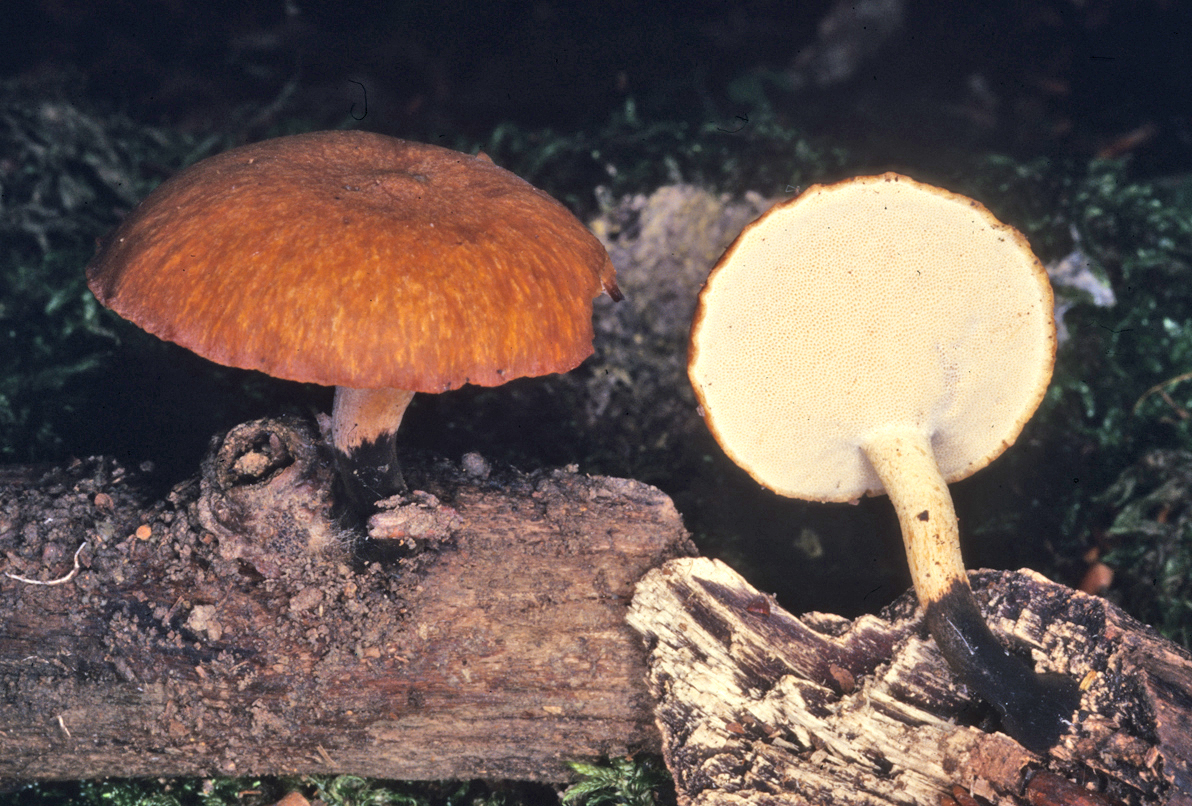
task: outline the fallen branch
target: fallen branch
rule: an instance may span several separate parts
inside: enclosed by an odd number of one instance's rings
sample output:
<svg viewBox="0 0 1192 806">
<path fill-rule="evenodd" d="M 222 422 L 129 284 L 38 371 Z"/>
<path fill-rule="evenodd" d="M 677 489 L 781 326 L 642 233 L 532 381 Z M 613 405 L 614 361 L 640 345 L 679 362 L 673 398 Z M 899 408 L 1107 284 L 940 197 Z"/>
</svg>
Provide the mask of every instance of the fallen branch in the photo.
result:
<svg viewBox="0 0 1192 806">
<path fill-rule="evenodd" d="M 639 584 L 628 618 L 649 646 L 650 690 L 659 701 L 657 716 L 664 752 L 683 804 L 883 806 L 889 804 L 937 804 L 956 787 L 991 803 L 1192 804 L 1192 656 L 1101 599 L 1065 588 L 1028 572 L 977 572 L 970 577 L 990 625 L 1033 658 L 1038 670 L 1065 673 L 1080 681 L 1083 697 L 1076 724 L 1046 758 L 1032 754 L 986 723 L 990 714 L 957 683 L 924 628 L 909 594 L 882 613 L 852 621 L 820 613 L 796 618 L 777 607 L 722 563 L 702 558 L 679 559 L 649 573 Z"/>
<path fill-rule="evenodd" d="M 389 504 L 371 523 L 372 538 L 358 544 L 332 503 L 329 467 L 305 429 L 290 422 L 261 421 L 236 428 L 213 449 L 200 477 L 179 485 L 162 501 L 145 503 L 137 481 L 110 460 L 85 460 L 64 468 L 0 469 L 0 553 L 8 576 L 0 577 L 0 778 L 74 779 L 104 776 L 339 773 L 406 779 L 501 778 L 562 781 L 570 776 L 563 761 L 656 748 L 640 642 L 623 621 L 633 585 L 647 569 L 693 550 L 669 498 L 642 483 L 560 471 L 530 474 L 492 470 L 476 456 L 460 467 L 441 461 L 409 461 L 404 470 L 414 492 Z M 66 573 L 80 539 L 79 571 Z"/>
</svg>

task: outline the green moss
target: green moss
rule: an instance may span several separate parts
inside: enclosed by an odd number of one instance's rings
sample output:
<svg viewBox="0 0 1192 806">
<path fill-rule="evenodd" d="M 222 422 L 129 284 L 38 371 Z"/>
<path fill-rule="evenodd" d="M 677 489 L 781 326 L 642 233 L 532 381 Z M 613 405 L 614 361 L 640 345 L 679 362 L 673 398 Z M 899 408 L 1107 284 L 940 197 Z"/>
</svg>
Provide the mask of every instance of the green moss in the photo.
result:
<svg viewBox="0 0 1192 806">
<path fill-rule="evenodd" d="M 305 791 L 313 787 L 314 792 L 306 792 L 312 798 L 316 797 L 330 806 L 504 806 L 525 802 L 525 792 L 532 788 L 542 796 L 544 787 L 517 786 L 507 789 L 489 786 L 481 782 L 402 782 L 373 780 L 349 775 L 316 776 L 300 779 L 300 790 Z"/>
<path fill-rule="evenodd" d="M 1125 164 L 1094 162 L 1083 179 L 1074 184 L 1060 209 L 1079 236 L 1081 248 L 1109 279 L 1118 300 L 1113 307 L 1077 306 L 1067 320 L 1072 342 L 1062 352 L 1045 414 L 1052 429 L 1061 430 L 1067 443 L 1084 456 L 1085 475 L 1100 491 L 1136 458 L 1156 447 L 1192 447 L 1192 424 L 1178 413 L 1192 401 L 1192 387 L 1169 383 L 1189 369 L 1192 356 L 1192 204 L 1179 188 L 1165 188 L 1150 182 L 1130 181 Z"/>
<path fill-rule="evenodd" d="M 0 462 L 31 461 L 60 457 L 62 450 L 62 425 L 85 418 L 85 402 L 75 386 L 96 371 L 119 340 L 111 320 L 86 289 L 82 268 L 94 250 L 95 240 L 106 232 L 169 170 L 180 165 L 191 143 L 185 138 L 137 125 L 117 116 L 98 116 L 82 110 L 69 99 L 63 87 L 6 82 L 0 86 L 0 252 Z"/>
<path fill-rule="evenodd" d="M 0 802 L 6 806 L 59 806 L 65 802 L 79 806 L 223 806 L 233 804 L 240 806 L 265 806 L 274 802 L 284 793 L 284 789 L 263 779 L 236 778 L 208 779 L 105 779 L 75 782 L 32 783 L 0 795 Z"/>
<path fill-rule="evenodd" d="M 561 799 L 564 806 L 655 806 L 660 802 L 674 802 L 674 795 L 670 777 L 660 760 L 654 757 L 643 756 L 638 758 L 613 758 L 598 764 L 574 762 L 568 764 L 581 779 L 567 788 Z"/>
<path fill-rule="evenodd" d="M 1097 501 L 1111 514 L 1112 520 L 1105 532 L 1106 542 L 1112 549 L 1104 558 L 1117 572 L 1114 593 L 1120 604 L 1142 620 L 1153 625 L 1169 638 L 1192 647 L 1192 452 L 1185 450 L 1154 450 L 1126 469 Z"/>
<path fill-rule="evenodd" d="M 481 149 L 500 164 L 562 200 L 584 217 L 593 212 L 596 199 L 589 195 L 594 187 L 607 200 L 634 193 L 647 193 L 664 184 L 693 183 L 713 190 L 740 193 L 750 189 L 773 197 L 791 193 L 820 177 L 841 171 L 848 158 L 844 150 L 819 141 L 786 122 L 764 104 L 747 116 L 718 120 L 648 120 L 639 115 L 632 98 L 597 131 L 562 133 L 546 130 L 527 130 L 511 123 L 498 126 L 485 142 L 458 141 L 455 147 L 465 150 Z"/>
<path fill-rule="evenodd" d="M 553 806 L 559 802 L 555 789 L 545 785 L 513 782 L 403 782 L 367 779 L 351 775 L 324 775 L 290 778 L 246 778 L 110 779 L 76 782 L 32 783 L 0 795 L 2 806 L 57 806 L 66 802 L 82 806 L 272 806 L 291 790 L 299 792 L 312 802 L 335 806 Z"/>
<path fill-rule="evenodd" d="M 1007 457 L 973 479 L 976 486 L 987 473 L 991 485 L 1014 486 L 1018 496 L 999 511 L 985 511 L 972 530 L 985 536 L 1024 537 L 1046 545 L 1053 559 L 1041 569 L 1074 583 L 1082 569 L 1079 559 L 1097 540 L 1107 526 L 1120 538 L 1141 541 L 1137 512 L 1149 495 L 1127 472 L 1140 458 L 1160 449 L 1192 450 L 1192 387 L 1188 373 L 1192 368 L 1192 180 L 1151 181 L 1133 177 L 1128 161 L 1057 162 L 1043 158 L 1022 164 L 1004 158 L 989 158 L 969 183 L 969 192 L 985 200 L 998 215 L 1023 230 L 1044 262 L 1052 262 L 1078 249 L 1117 297 L 1112 307 L 1095 307 L 1085 295 L 1056 290 L 1072 304 L 1064 319 L 1070 338 L 1060 347 L 1054 380 L 1038 413 Z M 1127 578 L 1173 578 L 1180 568 L 1192 568 L 1192 544 L 1168 536 L 1162 546 L 1115 551 L 1114 561 Z M 1185 591 L 1150 598 L 1127 596 L 1122 600 L 1136 617 L 1169 627 L 1187 619 Z M 1006 497 L 985 489 L 995 506 L 1007 504 Z M 1187 631 L 1169 629 L 1169 633 L 1188 641 Z"/>
</svg>

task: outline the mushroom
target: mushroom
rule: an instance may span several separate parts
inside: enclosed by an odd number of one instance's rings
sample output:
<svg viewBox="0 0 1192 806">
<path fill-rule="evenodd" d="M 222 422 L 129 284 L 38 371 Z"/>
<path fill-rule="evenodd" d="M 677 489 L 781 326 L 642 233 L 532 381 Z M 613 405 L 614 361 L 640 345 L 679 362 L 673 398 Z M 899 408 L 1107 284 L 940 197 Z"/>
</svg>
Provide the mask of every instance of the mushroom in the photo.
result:
<svg viewBox="0 0 1192 806">
<path fill-rule="evenodd" d="M 451 390 L 467 383 L 493 387 L 515 378 L 569 371 L 592 353 L 592 300 L 603 291 L 620 300 L 613 266 L 599 241 L 557 201 L 486 158 L 365 132 L 334 131 L 275 138 L 213 156 L 175 175 L 149 195 L 102 244 L 86 270 L 89 287 L 100 302 L 147 331 L 220 364 L 261 371 L 277 378 L 336 386 L 330 435 L 349 491 L 367 504 L 402 488 L 394 437 L 413 393 Z"/>
<path fill-rule="evenodd" d="M 932 636 L 961 680 L 997 709 L 1006 732 L 1030 749 L 1043 752 L 1065 731 L 1080 696 L 1071 681 L 1059 675 L 1039 675 L 1001 646 L 980 616 L 961 558 L 958 525 L 947 484 L 968 477 L 1009 448 L 1044 396 L 1054 364 L 1055 336 L 1052 292 L 1045 272 L 1022 235 L 999 221 L 977 201 L 891 173 L 810 188 L 794 200 L 779 204 L 743 231 L 714 268 L 702 291 L 692 331 L 689 374 L 707 424 L 726 453 L 761 484 L 784 496 L 837 503 L 886 492 L 897 511 L 915 589 Z"/>
</svg>

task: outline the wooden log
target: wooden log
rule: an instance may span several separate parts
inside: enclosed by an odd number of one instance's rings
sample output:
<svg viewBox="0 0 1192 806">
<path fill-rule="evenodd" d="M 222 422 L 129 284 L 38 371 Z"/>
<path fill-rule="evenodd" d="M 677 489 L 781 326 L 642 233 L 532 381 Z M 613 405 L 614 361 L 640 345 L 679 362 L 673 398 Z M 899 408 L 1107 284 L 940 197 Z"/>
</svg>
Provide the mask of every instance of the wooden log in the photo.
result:
<svg viewBox="0 0 1192 806">
<path fill-rule="evenodd" d="M 970 574 L 974 589 L 993 630 L 1034 660 L 1037 670 L 1063 673 L 1081 681 L 1082 701 L 1072 728 L 1046 758 L 1030 753 L 988 724 L 991 714 L 958 685 L 926 632 L 911 593 L 877 616 L 863 616 L 853 621 L 825 614 L 789 615 L 719 561 L 685 557 L 650 572 L 638 585 L 628 619 L 648 644 L 650 690 L 659 701 L 656 715 L 668 764 L 683 803 L 701 806 L 826 804 L 868 806 L 955 803 L 958 792 L 984 803 L 1192 804 L 1192 656 L 1103 600 L 1063 587 L 1030 572 L 979 572 Z"/>
<path fill-rule="evenodd" d="M 261 421 L 240 426 L 215 445 L 200 477 L 178 485 L 161 501 L 148 500 L 138 479 L 108 459 L 88 459 L 65 467 L 0 469 L 0 683 L 0 778 L 24 780 L 143 776 L 345 773 L 402 779 L 497 778 L 558 781 L 569 777 L 563 761 L 657 748 L 640 642 L 623 621 L 634 582 L 651 567 L 694 550 L 668 497 L 635 481 L 579 475 L 574 469 L 526 474 L 493 468 L 473 454 L 459 467 L 442 460 L 411 461 L 404 468 L 414 493 L 387 502 L 363 532 L 334 507 L 329 462 L 300 423 Z"/>
</svg>

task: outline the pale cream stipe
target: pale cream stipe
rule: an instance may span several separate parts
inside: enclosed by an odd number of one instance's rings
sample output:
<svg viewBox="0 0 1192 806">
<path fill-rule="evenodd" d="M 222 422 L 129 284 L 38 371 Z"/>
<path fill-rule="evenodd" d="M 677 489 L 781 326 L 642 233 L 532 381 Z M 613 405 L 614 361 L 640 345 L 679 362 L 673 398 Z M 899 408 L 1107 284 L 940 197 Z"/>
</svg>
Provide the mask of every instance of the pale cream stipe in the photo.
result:
<svg viewBox="0 0 1192 806">
<path fill-rule="evenodd" d="M 929 442 L 923 432 L 912 429 L 885 429 L 872 434 L 862 447 L 884 485 L 898 516 L 916 594 L 921 602 L 937 601 L 953 584 L 967 579 L 960 548 L 957 518 L 947 485 L 939 471 Z"/>
</svg>

